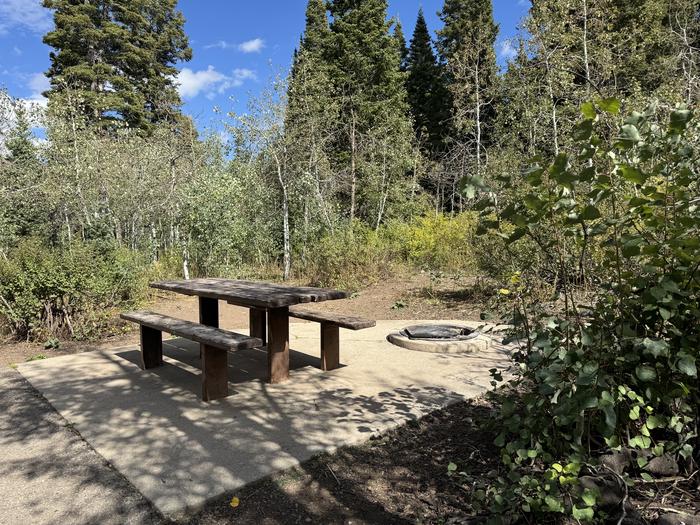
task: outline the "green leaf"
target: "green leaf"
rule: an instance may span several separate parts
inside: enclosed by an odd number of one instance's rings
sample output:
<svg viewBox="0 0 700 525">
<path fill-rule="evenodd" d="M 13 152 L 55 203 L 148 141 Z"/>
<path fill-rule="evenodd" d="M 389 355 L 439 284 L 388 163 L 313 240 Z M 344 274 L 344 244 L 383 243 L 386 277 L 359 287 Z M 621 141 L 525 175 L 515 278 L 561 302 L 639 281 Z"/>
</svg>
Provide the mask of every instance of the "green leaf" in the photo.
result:
<svg viewBox="0 0 700 525">
<path fill-rule="evenodd" d="M 556 512 L 561 513 L 564 509 L 562 503 L 557 499 L 549 495 L 545 497 L 545 503 L 548 509 L 552 512 Z"/>
<path fill-rule="evenodd" d="M 600 211 L 596 207 L 592 205 L 587 205 L 584 209 L 581 215 L 582 219 L 587 220 L 593 220 L 597 219 L 601 217 Z"/>
<path fill-rule="evenodd" d="M 584 102 L 581 106 L 581 112 L 583 116 L 587 119 L 592 120 L 596 118 L 597 112 L 593 103 L 591 102 Z"/>
<path fill-rule="evenodd" d="M 588 488 L 587 488 L 583 490 L 582 498 L 583 502 L 588 506 L 591 507 L 595 505 L 597 500 L 597 497 L 596 492 Z"/>
<path fill-rule="evenodd" d="M 573 136 L 574 140 L 579 141 L 587 141 L 591 137 L 593 130 L 593 120 L 584 120 L 575 126 L 573 130 Z"/>
<path fill-rule="evenodd" d="M 471 176 L 464 177 L 460 180 L 459 184 L 459 188 L 460 192 L 468 199 L 473 199 L 476 195 L 477 191 L 485 188 L 484 182 L 482 178 L 475 175 Z"/>
<path fill-rule="evenodd" d="M 639 419 L 640 411 L 640 407 L 638 406 L 634 406 L 629 412 L 629 419 L 633 421 L 635 421 Z"/>
<path fill-rule="evenodd" d="M 624 179 L 630 182 L 637 184 L 641 184 L 645 182 L 646 178 L 642 172 L 636 168 L 625 164 L 623 164 L 618 167 L 618 171 Z"/>
<path fill-rule="evenodd" d="M 647 365 L 638 365 L 635 370 L 635 373 L 639 379 L 643 382 L 648 382 L 655 381 L 657 377 L 656 371 L 654 367 Z"/>
<path fill-rule="evenodd" d="M 613 97 L 609 98 L 602 99 L 598 101 L 598 105 L 600 109 L 610 114 L 618 114 L 620 110 L 621 105 L 619 100 Z"/>
<path fill-rule="evenodd" d="M 561 153 L 555 159 L 550 168 L 550 174 L 554 177 L 558 176 L 565 172 L 568 167 L 569 163 L 567 154 Z"/>
<path fill-rule="evenodd" d="M 635 446 L 640 449 L 644 450 L 649 448 L 651 444 L 651 438 L 647 436 L 639 435 L 632 438 L 629 442 L 631 446 Z"/>
<path fill-rule="evenodd" d="M 684 130 L 692 117 L 692 111 L 685 109 L 673 110 L 670 117 L 670 130 L 678 132 Z"/>
<path fill-rule="evenodd" d="M 594 509 L 589 507 L 585 508 L 581 508 L 574 506 L 572 510 L 572 515 L 575 519 L 585 521 L 591 521 L 594 517 Z"/>
<path fill-rule="evenodd" d="M 662 416 L 651 415 L 647 417 L 646 425 L 649 429 L 664 428 L 666 425 L 666 418 Z"/>
<path fill-rule="evenodd" d="M 605 416 L 605 426 L 608 432 L 608 433 L 612 433 L 616 427 L 617 421 L 617 415 L 613 406 L 611 405 L 603 405 L 602 409 Z"/>
<path fill-rule="evenodd" d="M 679 353 L 680 358 L 677 364 L 678 369 L 684 374 L 691 377 L 697 377 L 697 372 L 696 361 L 694 357 L 684 352 Z"/>
<path fill-rule="evenodd" d="M 664 320 L 668 320 L 673 316 L 672 312 L 665 308 L 661 307 L 659 307 L 659 313 Z"/>
<path fill-rule="evenodd" d="M 629 147 L 641 141 L 641 136 L 638 130 L 633 124 L 627 124 L 622 126 L 619 137 L 621 142 L 623 146 Z"/>
<path fill-rule="evenodd" d="M 455 472 L 457 469 L 457 465 L 454 463 L 450 462 L 447 468 L 448 472 Z"/>
<path fill-rule="evenodd" d="M 649 338 L 642 339 L 642 345 L 644 353 L 653 355 L 654 357 L 665 356 L 669 356 L 669 345 L 666 341 L 662 340 L 653 340 Z"/>
</svg>

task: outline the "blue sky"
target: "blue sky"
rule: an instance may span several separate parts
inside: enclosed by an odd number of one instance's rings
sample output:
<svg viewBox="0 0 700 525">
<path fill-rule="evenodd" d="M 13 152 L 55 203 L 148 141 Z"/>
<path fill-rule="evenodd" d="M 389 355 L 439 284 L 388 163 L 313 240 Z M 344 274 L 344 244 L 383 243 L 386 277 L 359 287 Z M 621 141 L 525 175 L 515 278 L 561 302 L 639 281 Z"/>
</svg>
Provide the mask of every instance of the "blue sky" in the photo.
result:
<svg viewBox="0 0 700 525">
<path fill-rule="evenodd" d="M 288 68 L 293 51 L 303 30 L 306 0 L 180 0 L 179 7 L 186 17 L 186 28 L 194 54 L 193 61 L 180 65 L 180 87 L 185 112 L 193 116 L 202 127 L 208 126 L 214 117 L 213 108 L 217 106 L 225 111 L 244 111 L 247 97 L 260 91 L 272 75 Z M 41 0 L 0 0 L 0 86 L 6 87 L 13 96 L 37 101 L 41 100 L 41 92 L 48 85 L 43 73 L 48 68 L 50 48 L 42 44 L 42 35 L 51 28 L 51 13 L 41 6 Z M 503 64 L 512 50 L 507 41 L 517 34 L 517 25 L 528 10 L 529 0 L 494 0 L 494 14 L 501 31 L 497 46 L 499 61 Z M 409 41 L 412 33 L 418 9 L 422 5 L 432 33 L 441 26 L 436 14 L 443 5 L 443 0 L 389 0 L 389 15 L 400 18 Z"/>
</svg>

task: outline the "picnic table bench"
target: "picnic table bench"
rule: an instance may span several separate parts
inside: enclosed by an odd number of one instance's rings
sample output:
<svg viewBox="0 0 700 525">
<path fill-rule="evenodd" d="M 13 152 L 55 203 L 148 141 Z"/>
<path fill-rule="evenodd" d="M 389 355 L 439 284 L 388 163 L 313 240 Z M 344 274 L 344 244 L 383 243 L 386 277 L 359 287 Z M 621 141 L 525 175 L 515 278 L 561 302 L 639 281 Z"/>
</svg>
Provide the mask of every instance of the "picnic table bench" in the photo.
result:
<svg viewBox="0 0 700 525">
<path fill-rule="evenodd" d="M 251 281 L 220 279 L 194 279 L 188 280 L 162 281 L 151 283 L 151 287 L 187 295 L 197 296 L 199 301 L 199 324 L 149 312 L 133 312 L 121 315 L 123 319 L 140 324 L 143 368 L 151 368 L 162 364 L 162 331 L 200 342 L 202 362 L 202 398 L 206 401 L 228 396 L 227 351 L 267 346 L 268 360 L 268 379 L 270 383 L 279 383 L 289 378 L 289 316 L 321 322 L 321 361 L 323 370 L 330 370 L 339 366 L 338 335 L 339 326 L 355 330 L 375 325 L 373 321 L 321 312 L 310 312 L 297 309 L 299 304 L 346 298 L 348 293 L 326 288 L 298 287 Z M 219 329 L 219 299 L 235 305 L 249 308 L 250 336 Z"/>
</svg>

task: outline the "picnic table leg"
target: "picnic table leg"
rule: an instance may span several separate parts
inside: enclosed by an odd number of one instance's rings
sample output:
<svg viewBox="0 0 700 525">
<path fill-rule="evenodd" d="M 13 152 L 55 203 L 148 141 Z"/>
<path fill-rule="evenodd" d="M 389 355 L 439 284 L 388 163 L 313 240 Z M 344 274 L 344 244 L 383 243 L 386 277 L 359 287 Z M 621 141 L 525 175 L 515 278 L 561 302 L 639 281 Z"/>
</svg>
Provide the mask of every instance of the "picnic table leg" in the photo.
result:
<svg viewBox="0 0 700 525">
<path fill-rule="evenodd" d="M 141 359 L 143 369 L 150 369 L 163 365 L 162 333 L 161 331 L 142 325 L 141 324 L 140 329 Z"/>
<path fill-rule="evenodd" d="M 202 356 L 202 400 L 206 402 L 228 397 L 228 351 L 202 344 L 200 348 Z"/>
<path fill-rule="evenodd" d="M 200 344 L 200 358 L 202 362 L 202 397 L 203 401 L 210 401 L 228 396 L 228 351 Z M 218 328 L 219 326 L 219 315 L 218 300 L 213 298 L 199 297 L 199 320 L 201 324 Z"/>
<path fill-rule="evenodd" d="M 289 311 L 288 307 L 269 309 L 268 314 L 268 375 L 270 383 L 279 383 L 288 379 L 289 375 Z"/>
<path fill-rule="evenodd" d="M 216 299 L 204 297 L 199 297 L 199 320 L 200 324 L 219 328 L 219 317 L 218 300 Z"/>
<path fill-rule="evenodd" d="M 335 369 L 339 367 L 339 326 L 335 324 L 326 322 L 321 322 L 321 364 L 322 370 L 327 371 Z"/>
<path fill-rule="evenodd" d="M 265 309 L 249 308 L 249 329 L 251 337 L 256 337 L 262 340 L 263 346 L 267 344 L 266 329 L 266 320 L 267 314 Z"/>
</svg>

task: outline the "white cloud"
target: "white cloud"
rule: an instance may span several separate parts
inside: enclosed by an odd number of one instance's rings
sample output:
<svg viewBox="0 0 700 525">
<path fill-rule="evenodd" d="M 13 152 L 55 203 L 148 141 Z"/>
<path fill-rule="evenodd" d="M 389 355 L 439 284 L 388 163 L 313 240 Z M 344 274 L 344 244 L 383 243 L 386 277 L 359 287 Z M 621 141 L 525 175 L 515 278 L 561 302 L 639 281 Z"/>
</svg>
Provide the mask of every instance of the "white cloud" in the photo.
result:
<svg viewBox="0 0 700 525">
<path fill-rule="evenodd" d="M 184 98 L 193 98 L 203 93 L 209 98 L 214 98 L 216 94 L 220 94 L 231 88 L 241 86 L 246 80 L 257 80 L 256 72 L 248 69 L 235 69 L 230 77 L 218 71 L 211 65 L 204 70 L 194 71 L 188 68 L 184 68 L 179 73 L 176 81 L 180 95 Z"/>
<path fill-rule="evenodd" d="M 30 75 L 27 82 L 27 86 L 31 92 L 30 96 L 21 100 L 31 112 L 39 111 L 47 106 L 48 100 L 42 93 L 50 88 L 50 82 L 44 73 L 35 73 Z"/>
<path fill-rule="evenodd" d="M 509 60 L 513 59 L 517 54 L 517 49 L 513 45 L 512 40 L 504 40 L 499 42 L 498 47 L 499 45 L 499 57 L 504 59 Z"/>
<path fill-rule="evenodd" d="M 0 33 L 5 33 L 15 28 L 28 29 L 36 33 L 44 33 L 48 31 L 52 28 L 52 20 L 51 11 L 43 7 L 41 0 L 0 0 Z"/>
<path fill-rule="evenodd" d="M 233 71 L 233 84 L 235 88 L 243 84 L 244 81 L 249 80 L 253 81 L 257 80 L 257 76 L 255 72 L 249 69 L 242 68 L 238 68 Z"/>
<path fill-rule="evenodd" d="M 21 56 L 23 53 L 21 49 L 17 46 L 13 46 L 13 51 L 17 56 Z"/>
<path fill-rule="evenodd" d="M 27 84 L 33 94 L 38 95 L 47 90 L 50 89 L 50 82 L 48 77 L 43 73 L 36 73 L 31 75 Z"/>
<path fill-rule="evenodd" d="M 237 44 L 232 43 L 225 40 L 220 40 L 214 43 L 204 46 L 204 49 L 209 49 L 216 48 L 224 50 L 235 49 L 243 53 L 260 53 L 265 46 L 265 41 L 261 38 L 256 38 Z"/>
<path fill-rule="evenodd" d="M 189 68 L 183 68 L 179 73 L 177 79 L 179 93 L 184 98 L 193 98 L 203 91 L 210 91 L 214 89 L 219 85 L 226 81 L 227 77 L 220 72 L 216 71 L 214 67 L 210 65 L 206 70 L 194 71 Z"/>
<path fill-rule="evenodd" d="M 256 39 L 249 40 L 238 45 L 238 50 L 244 53 L 259 53 L 265 46 L 265 41 L 260 38 L 254 38 Z"/>
<path fill-rule="evenodd" d="M 233 48 L 237 47 L 236 45 L 231 43 L 224 40 L 219 40 L 218 42 L 204 46 L 204 49 L 208 49 L 217 48 L 224 50 Z"/>
</svg>

